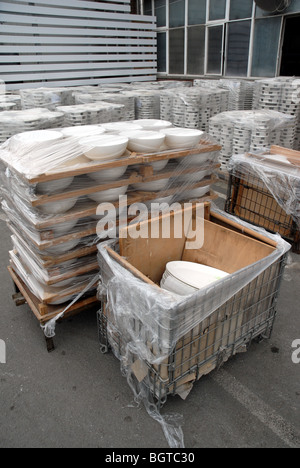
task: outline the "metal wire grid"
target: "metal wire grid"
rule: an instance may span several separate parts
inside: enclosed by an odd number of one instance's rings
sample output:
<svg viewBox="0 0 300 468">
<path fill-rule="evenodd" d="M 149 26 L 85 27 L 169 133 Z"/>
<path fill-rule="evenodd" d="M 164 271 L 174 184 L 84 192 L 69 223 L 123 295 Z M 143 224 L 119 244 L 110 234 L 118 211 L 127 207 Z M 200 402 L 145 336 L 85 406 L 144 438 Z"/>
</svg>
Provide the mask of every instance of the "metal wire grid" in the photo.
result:
<svg viewBox="0 0 300 468">
<path fill-rule="evenodd" d="M 282 257 L 210 316 L 179 340 L 167 359 L 159 365 L 155 365 L 145 362 L 148 368 L 148 375 L 147 384 L 159 407 L 163 406 L 167 400 L 168 395 L 174 395 L 180 392 L 186 383 L 193 382 L 218 367 L 236 353 L 246 351 L 254 339 L 268 339 L 271 335 L 276 314 L 276 305 L 286 258 Z M 118 358 L 124 355 L 126 348 L 126 339 L 121 334 L 113 322 L 113 317 L 108 311 L 109 317 L 100 310 L 98 314 L 99 336 L 101 351 L 105 353 L 111 348 Z M 135 324 L 142 330 L 142 324 Z M 159 356 L 159 343 L 157 343 L 157 351 Z M 151 352 L 155 353 L 154 347 Z"/>
<path fill-rule="evenodd" d="M 293 218 L 284 211 L 274 198 L 274 196 L 265 188 L 261 188 L 261 181 L 257 178 L 253 177 L 244 179 L 230 175 L 227 198 L 225 206 L 225 211 L 238 217 L 242 220 L 249 222 L 259 227 L 262 227 L 273 233 L 278 233 L 284 238 L 293 243 L 293 251 L 298 252 L 300 248 L 300 234 L 296 223 Z"/>
</svg>

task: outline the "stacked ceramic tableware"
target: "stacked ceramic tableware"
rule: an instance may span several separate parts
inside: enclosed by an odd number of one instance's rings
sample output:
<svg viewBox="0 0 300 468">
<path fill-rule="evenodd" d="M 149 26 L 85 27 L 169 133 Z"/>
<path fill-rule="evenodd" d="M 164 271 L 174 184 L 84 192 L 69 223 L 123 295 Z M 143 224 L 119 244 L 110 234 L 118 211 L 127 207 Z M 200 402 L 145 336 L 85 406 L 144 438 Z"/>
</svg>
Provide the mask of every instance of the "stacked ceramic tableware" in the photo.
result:
<svg viewBox="0 0 300 468">
<path fill-rule="evenodd" d="M 51 110 L 55 110 L 57 106 L 68 106 L 74 104 L 74 100 L 72 90 L 71 88 L 38 88 L 36 89 L 23 89 L 19 91 L 21 98 L 22 105 L 22 109 L 29 109 L 37 107 L 44 108 Z"/>
<path fill-rule="evenodd" d="M 84 94 L 81 92 L 74 92 L 75 102 L 77 104 L 83 104 L 96 103 L 99 101 L 118 104 L 123 106 L 121 120 L 127 121 L 135 119 L 135 97 L 130 94 L 127 94 L 126 91 L 122 91 L 114 93 L 112 92 L 105 92 L 97 90 L 98 91 L 88 94 Z"/>
<path fill-rule="evenodd" d="M 161 118 L 169 118 L 175 126 L 202 130 L 207 132 L 209 129 L 209 122 L 210 118 L 228 109 L 227 108 L 228 91 L 219 89 L 215 89 L 196 87 L 191 88 L 179 88 L 166 90 L 161 92 Z"/>
<path fill-rule="evenodd" d="M 161 282 L 161 288 L 180 296 L 186 296 L 191 295 L 203 288 L 204 288 L 228 276 L 228 273 L 214 268 L 191 262 L 177 261 L 175 262 L 170 262 L 166 265 L 166 269 Z"/>
<path fill-rule="evenodd" d="M 259 109 L 274 110 L 295 117 L 295 124 L 294 129 L 290 128 L 278 142 L 281 146 L 292 147 L 298 151 L 300 148 L 300 80 L 292 77 L 283 78 L 278 78 L 263 80 L 259 80 L 255 82 L 255 87 L 253 107 L 255 109 Z M 292 146 L 293 139 L 294 141 L 293 146 Z"/>
<path fill-rule="evenodd" d="M 223 111 L 246 110 L 252 110 L 253 92 L 254 87 L 253 82 L 246 80 L 233 80 L 229 79 L 211 80 L 205 79 L 207 80 L 196 79 L 198 80 L 194 80 L 194 86 L 199 87 L 210 89 L 224 89 L 229 91 L 228 100 L 228 104 L 227 109 L 223 109 Z"/>
<path fill-rule="evenodd" d="M 221 158 L 220 162 L 222 166 L 222 170 L 226 171 L 228 162 L 233 154 L 242 154 L 249 151 L 254 152 L 261 151 L 269 147 L 274 144 L 279 144 L 287 148 L 292 148 L 294 143 L 295 119 L 293 116 L 269 110 L 262 110 L 258 111 L 238 111 L 222 113 L 210 119 L 210 125 L 209 134 L 213 137 L 222 145 Z"/>
<path fill-rule="evenodd" d="M 71 106 L 62 106 L 56 107 L 58 111 L 63 113 L 64 117 L 63 126 L 69 126 L 94 125 L 108 122 L 113 121 L 118 121 L 123 120 L 123 112 L 124 106 L 117 104 L 102 102 L 98 101 L 90 104 L 83 104 Z"/>
<path fill-rule="evenodd" d="M 99 164 L 122 158 L 127 149 L 128 139 L 117 135 L 105 135 L 105 129 L 98 126 L 77 127 L 64 128 L 60 131 L 50 130 L 32 132 L 19 134 L 10 139 L 6 146 L 0 149 L 0 154 L 3 164 L 10 169 L 2 173 L 2 183 L 3 209 L 7 215 L 9 228 L 12 232 L 13 249 L 10 253 L 11 265 L 30 291 L 46 307 L 61 306 L 69 302 L 86 288 L 85 295 L 91 295 L 95 289 L 93 279 L 97 274 L 96 243 L 98 239 L 96 231 L 97 223 L 101 217 L 96 216 L 97 203 L 117 200 L 120 195 L 126 193 L 128 185 L 102 191 L 92 190 L 104 184 L 110 185 L 120 179 L 127 170 L 126 165 L 106 171 L 94 172 L 89 175 L 84 175 L 90 164 Z M 44 180 L 43 173 L 50 172 L 50 180 Z M 72 169 L 83 168 L 77 177 Z M 65 178 L 60 176 L 61 172 L 66 173 Z M 33 178 L 37 182 L 30 182 Z"/>
</svg>

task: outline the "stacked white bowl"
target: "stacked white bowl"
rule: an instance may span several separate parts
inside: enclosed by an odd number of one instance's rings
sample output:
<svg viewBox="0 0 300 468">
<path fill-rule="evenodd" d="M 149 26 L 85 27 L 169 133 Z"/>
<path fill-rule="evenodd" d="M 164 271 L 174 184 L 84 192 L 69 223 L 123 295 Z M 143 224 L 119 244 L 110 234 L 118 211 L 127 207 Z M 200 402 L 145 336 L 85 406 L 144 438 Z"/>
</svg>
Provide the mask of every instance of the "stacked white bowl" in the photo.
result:
<svg viewBox="0 0 300 468">
<path fill-rule="evenodd" d="M 167 263 L 165 272 L 161 281 L 161 288 L 180 296 L 186 296 L 191 295 L 208 286 L 229 276 L 228 273 L 208 266 L 191 262 L 176 261 Z"/>
</svg>

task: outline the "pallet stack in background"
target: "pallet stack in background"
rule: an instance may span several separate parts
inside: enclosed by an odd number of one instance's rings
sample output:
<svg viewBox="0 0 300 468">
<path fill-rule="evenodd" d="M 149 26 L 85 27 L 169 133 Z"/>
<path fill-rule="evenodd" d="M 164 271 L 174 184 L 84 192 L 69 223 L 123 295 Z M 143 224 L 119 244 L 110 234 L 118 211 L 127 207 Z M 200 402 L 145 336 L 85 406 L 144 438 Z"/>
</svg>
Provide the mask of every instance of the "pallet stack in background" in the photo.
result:
<svg viewBox="0 0 300 468">
<path fill-rule="evenodd" d="M 288 77 L 286 78 L 282 77 L 280 78 L 276 78 L 256 81 L 254 89 L 253 106 L 254 109 L 274 110 L 286 114 L 291 115 L 295 117 L 295 137 L 293 146 L 286 146 L 290 149 L 300 150 L 300 80 L 298 79 Z"/>
<path fill-rule="evenodd" d="M 288 148 L 294 148 L 295 132 L 295 117 L 272 110 L 260 110 L 256 111 L 242 111 L 224 112 L 210 119 L 209 134 L 216 139 L 222 147 L 220 164 L 223 172 L 227 173 L 229 162 L 233 154 L 242 154 L 249 151 L 254 152 L 261 151 L 273 145 L 279 145 Z"/>
</svg>

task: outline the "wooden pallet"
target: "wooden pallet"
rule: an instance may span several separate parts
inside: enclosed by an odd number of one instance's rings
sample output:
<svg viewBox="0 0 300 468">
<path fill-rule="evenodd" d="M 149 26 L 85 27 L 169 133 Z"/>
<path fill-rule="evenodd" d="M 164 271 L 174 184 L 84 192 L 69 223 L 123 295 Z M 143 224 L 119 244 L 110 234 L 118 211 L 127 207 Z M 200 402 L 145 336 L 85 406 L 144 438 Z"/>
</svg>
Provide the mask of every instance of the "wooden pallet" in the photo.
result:
<svg viewBox="0 0 300 468">
<path fill-rule="evenodd" d="M 14 301 L 17 306 L 27 303 L 35 316 L 41 325 L 45 325 L 50 320 L 58 316 L 66 307 L 66 305 L 62 306 L 51 306 L 43 304 L 42 302 L 31 293 L 25 284 L 11 266 L 8 266 L 8 271 L 15 285 L 16 293 L 12 296 Z M 92 296 L 80 300 L 69 309 L 61 320 L 63 320 L 79 313 L 98 306 L 99 304 L 96 294 Z M 46 338 L 46 342 L 48 351 L 54 350 L 54 346 L 53 339 Z"/>
<path fill-rule="evenodd" d="M 44 182 L 48 182 L 65 178 L 80 176 L 118 167 L 125 166 L 129 166 L 141 164 L 150 164 L 157 161 L 186 158 L 191 155 L 220 151 L 221 147 L 218 145 L 207 143 L 207 141 L 201 141 L 197 147 L 191 149 L 179 150 L 166 150 L 154 153 L 145 153 L 141 154 L 126 152 L 124 157 L 118 160 L 104 163 L 102 162 L 90 162 L 79 165 L 76 165 L 76 169 L 71 167 L 64 170 L 60 168 L 33 177 L 27 176 L 19 172 L 18 175 L 26 182 L 31 185 Z M 16 169 L 7 163 L 10 168 L 16 173 Z"/>
</svg>

